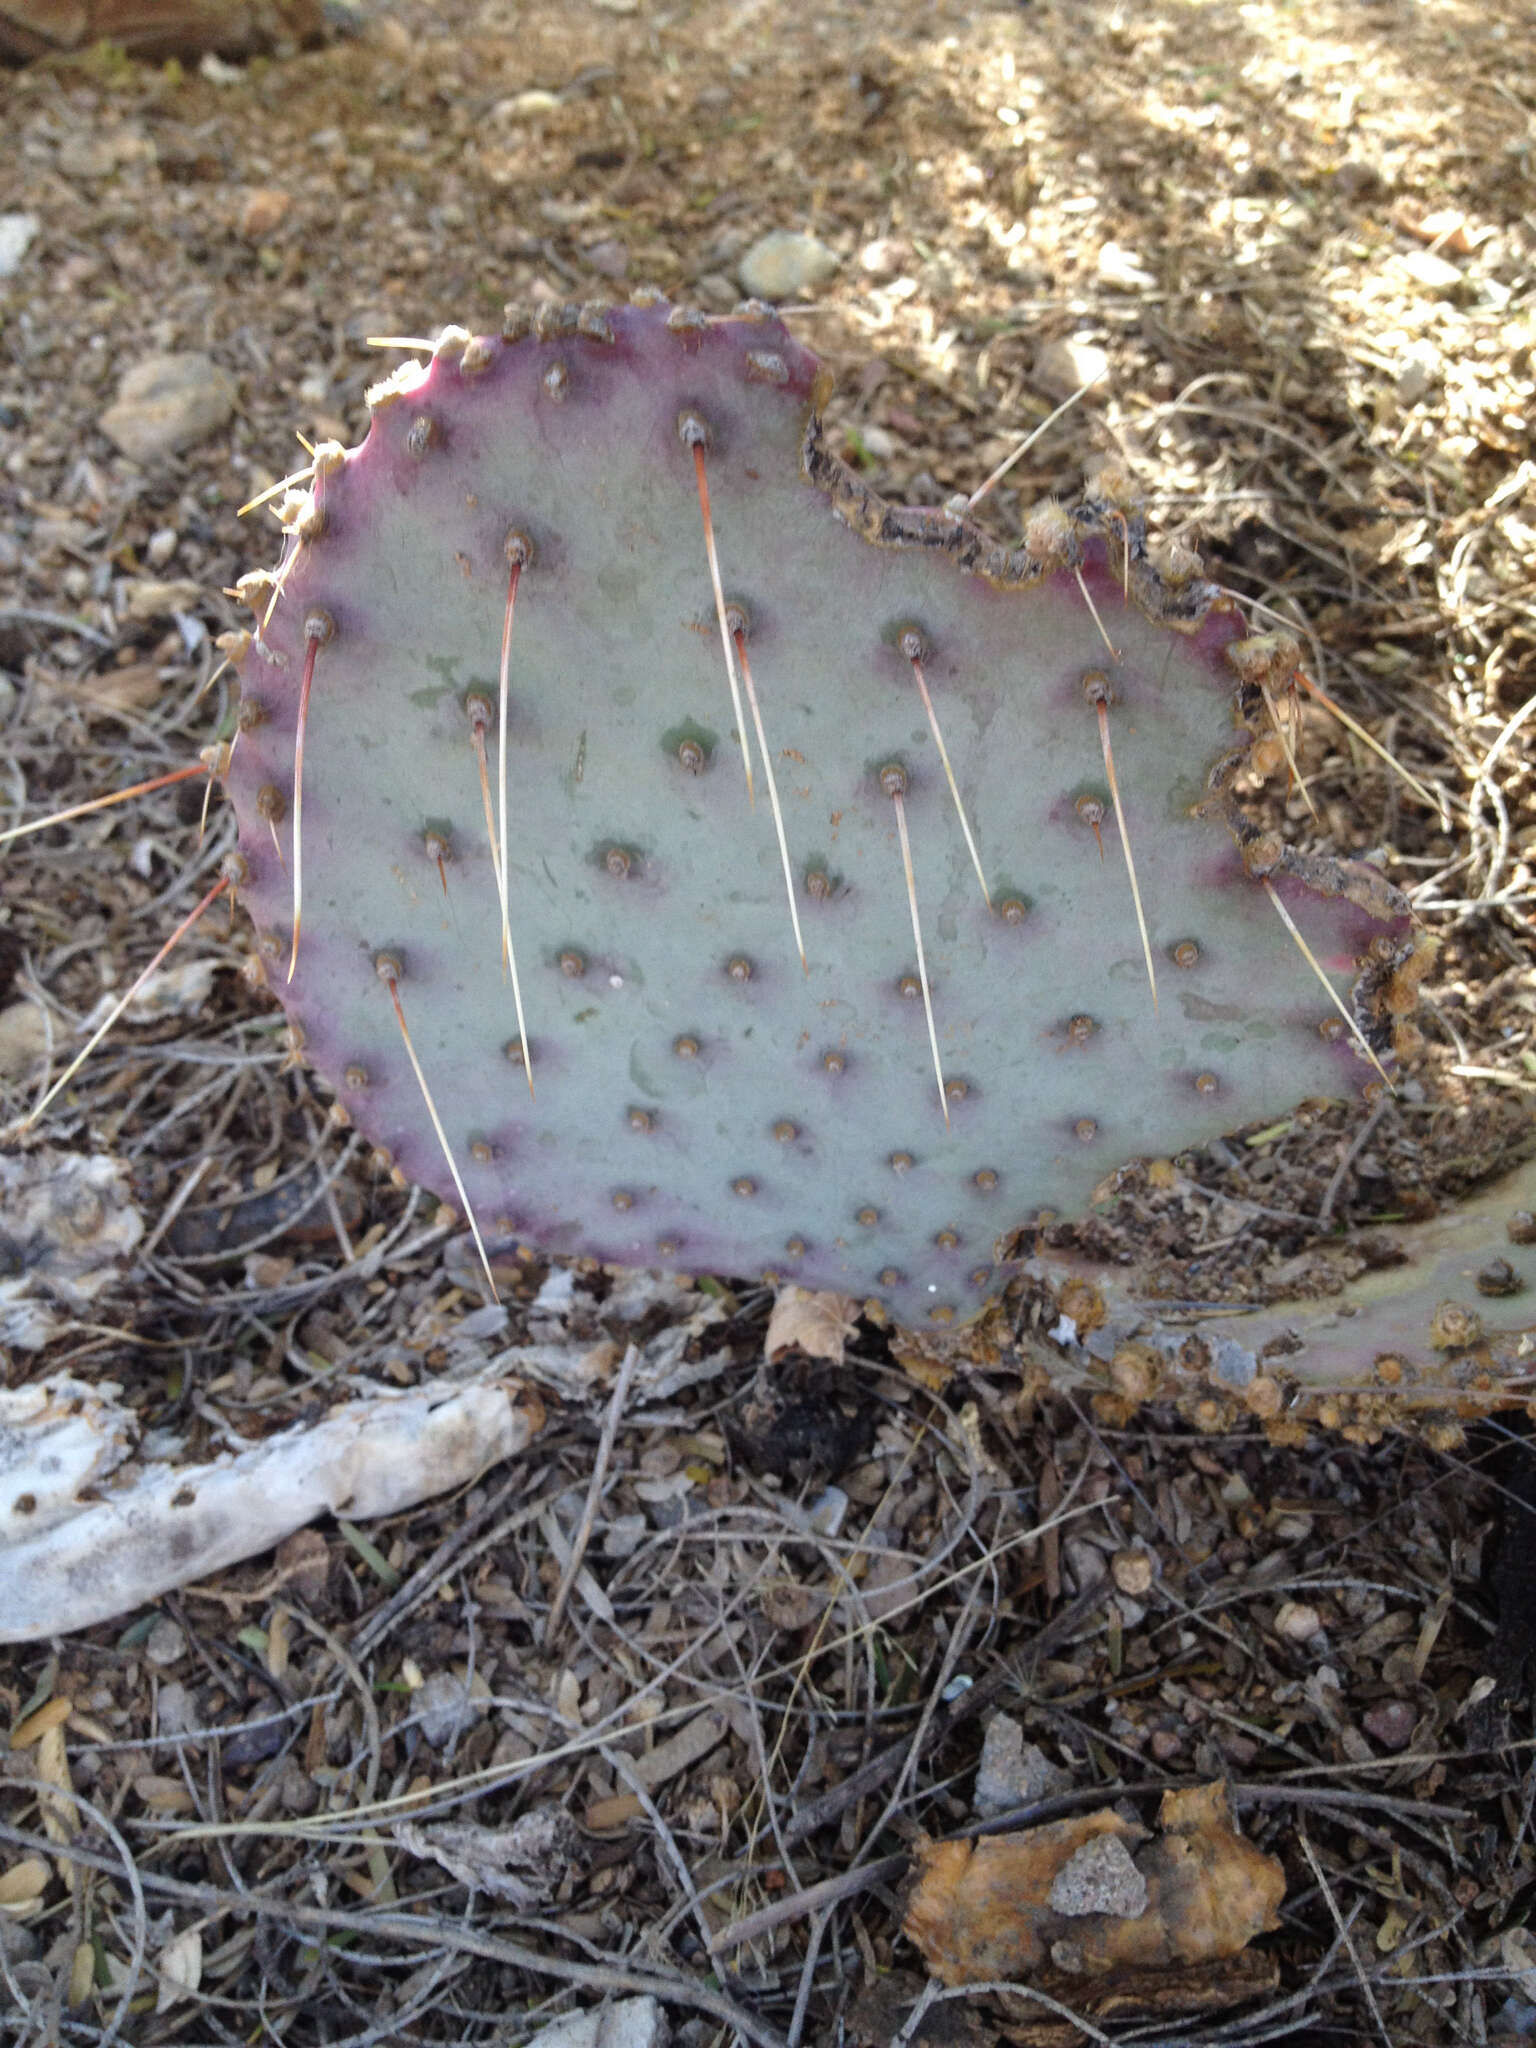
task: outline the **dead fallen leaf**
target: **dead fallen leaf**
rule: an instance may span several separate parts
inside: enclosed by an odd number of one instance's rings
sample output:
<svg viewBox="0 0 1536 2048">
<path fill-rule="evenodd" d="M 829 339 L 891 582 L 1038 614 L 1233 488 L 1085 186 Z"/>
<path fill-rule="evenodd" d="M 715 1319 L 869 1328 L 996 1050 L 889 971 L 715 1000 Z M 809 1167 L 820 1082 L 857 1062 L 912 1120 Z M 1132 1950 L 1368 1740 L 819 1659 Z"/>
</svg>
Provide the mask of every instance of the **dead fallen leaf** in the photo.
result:
<svg viewBox="0 0 1536 2048">
<path fill-rule="evenodd" d="M 159 666 L 149 662 L 138 662 L 104 671 L 71 684 L 57 683 L 56 687 L 89 708 L 105 713 L 117 713 L 148 708 L 159 700 L 163 688 Z"/>
<path fill-rule="evenodd" d="M 156 1958 L 159 1981 L 156 2004 L 156 2015 L 162 2014 L 199 1989 L 202 1971 L 202 1944 L 200 1927 L 196 1924 L 172 1937 Z"/>
<path fill-rule="evenodd" d="M 464 1823 L 397 1824 L 393 1832 L 401 1846 L 417 1857 L 432 1858 L 470 1890 L 508 1901 L 521 1910 L 548 1902 L 572 1867 L 584 1867 L 579 1830 L 571 1816 L 558 1806 L 543 1806 L 523 1814 L 507 1828 L 495 1829 Z"/>
<path fill-rule="evenodd" d="M 855 1332 L 857 1305 L 851 1297 L 829 1292 L 814 1292 L 791 1284 L 780 1289 L 771 1312 L 765 1344 L 766 1356 L 771 1363 L 788 1350 L 797 1349 L 807 1356 L 839 1364 L 844 1360 L 846 1344 Z"/>
<path fill-rule="evenodd" d="M 949 1986 L 1002 1978 L 1032 1979 L 1048 1969 L 1099 1979 L 1129 1971 L 1202 1964 L 1238 1955 L 1258 1933 L 1274 1928 L 1285 1884 L 1281 1867 L 1233 1831 L 1222 1783 L 1164 1796 L 1156 1835 L 1108 1809 L 1009 1835 L 920 1845 L 917 1880 L 903 1926 L 934 1974 Z M 1134 1914 L 1128 1908 L 1144 1896 L 1146 1905 Z"/>
</svg>

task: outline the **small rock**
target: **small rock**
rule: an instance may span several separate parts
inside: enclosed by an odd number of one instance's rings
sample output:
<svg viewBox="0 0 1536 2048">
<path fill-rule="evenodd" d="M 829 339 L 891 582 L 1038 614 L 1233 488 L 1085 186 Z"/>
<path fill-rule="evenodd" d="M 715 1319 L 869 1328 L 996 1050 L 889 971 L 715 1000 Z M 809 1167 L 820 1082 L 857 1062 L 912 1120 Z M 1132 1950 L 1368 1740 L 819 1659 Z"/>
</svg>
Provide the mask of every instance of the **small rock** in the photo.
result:
<svg viewBox="0 0 1536 2048">
<path fill-rule="evenodd" d="M 1037 352 L 1030 380 L 1048 396 L 1058 400 L 1068 397 L 1085 385 L 1091 386 L 1108 376 L 1111 360 L 1104 349 L 1082 338 L 1071 337 L 1047 343 Z"/>
<path fill-rule="evenodd" d="M 192 1693 L 186 1686 L 178 1681 L 173 1681 L 160 1686 L 156 1703 L 156 1730 L 161 1736 L 174 1736 L 189 1733 L 198 1726 L 196 1706 Z"/>
<path fill-rule="evenodd" d="M 1222 1337 L 1216 1339 L 1211 1348 L 1215 1376 L 1228 1386 L 1243 1388 L 1250 1386 L 1257 1376 L 1257 1361 L 1254 1354 L 1232 1338 Z"/>
<path fill-rule="evenodd" d="M 1152 288 L 1157 282 L 1155 275 L 1147 269 L 1138 256 L 1109 240 L 1101 246 L 1097 260 L 1097 269 L 1100 279 L 1111 288 L 1130 291 L 1142 291 Z"/>
<path fill-rule="evenodd" d="M 1309 1604 L 1286 1600 L 1278 1609 L 1273 1626 L 1276 1633 L 1286 1640 L 1304 1644 L 1320 1633 L 1322 1626 L 1321 1618 L 1316 1608 Z"/>
<path fill-rule="evenodd" d="M 129 368 L 122 377 L 115 403 L 100 417 L 99 426 L 127 457 L 144 465 L 183 451 L 221 429 L 234 413 L 237 395 L 233 380 L 209 358 L 196 352 L 147 358 Z"/>
<path fill-rule="evenodd" d="M 801 232 L 777 230 L 761 238 L 746 252 L 738 267 L 737 277 L 748 296 L 773 301 L 791 298 L 828 280 L 841 264 L 837 254 L 814 237 Z"/>
<path fill-rule="evenodd" d="M 104 179 L 112 174 L 118 164 L 118 152 L 111 138 L 83 132 L 66 136 L 60 145 L 57 160 L 58 170 L 67 177 L 88 180 Z"/>
<path fill-rule="evenodd" d="M 0 1011 L 0 1080 L 16 1081 L 30 1075 L 43 1058 L 54 1035 L 50 1030 L 48 1016 L 40 1005 L 24 1001 L 9 1005 Z"/>
<path fill-rule="evenodd" d="M 720 114 L 727 110 L 732 103 L 733 96 L 730 88 L 723 84 L 714 84 L 702 88 L 695 97 L 694 106 L 697 111 L 707 114 Z"/>
<path fill-rule="evenodd" d="M 875 423 L 861 425 L 857 430 L 859 439 L 868 455 L 878 461 L 889 461 L 896 452 L 896 444 L 892 435 L 884 428 Z"/>
<path fill-rule="evenodd" d="M 648 1525 L 643 1515 L 635 1513 L 617 1516 L 608 1526 L 603 1543 L 603 1555 L 613 1560 L 622 1560 L 632 1556 L 646 1536 Z"/>
<path fill-rule="evenodd" d="M 613 2002 L 586 2011 L 567 2014 L 529 2040 L 528 2048 L 666 2048 L 672 2036 L 663 2009 L 655 1998 L 647 1995 Z"/>
<path fill-rule="evenodd" d="M 1443 372 L 1443 363 L 1440 353 L 1429 340 L 1421 339 L 1412 344 L 1402 357 L 1396 374 L 1395 388 L 1398 401 L 1407 408 L 1415 405 L 1439 382 Z"/>
<path fill-rule="evenodd" d="M 1152 1585 L 1154 1574 L 1154 1561 L 1147 1551 L 1139 1549 L 1125 1549 L 1115 1553 L 1111 1559 L 1111 1575 L 1118 1590 L 1124 1594 L 1138 1598 L 1146 1594 Z"/>
<path fill-rule="evenodd" d="M 473 1696 L 465 1680 L 449 1672 L 440 1672 L 428 1677 L 412 1696 L 412 1712 L 419 1720 L 425 1738 L 434 1748 L 443 1748 L 453 1739 L 467 1731 L 486 1711 L 486 1701 Z"/>
<path fill-rule="evenodd" d="M 560 101 L 556 94 L 545 89 L 531 88 L 497 103 L 493 110 L 492 118 L 504 120 L 527 120 L 558 109 Z"/>
<path fill-rule="evenodd" d="M 1426 249 L 1416 249 L 1400 255 L 1396 260 L 1399 271 L 1422 290 L 1439 297 L 1455 296 L 1460 292 L 1465 281 L 1461 270 L 1449 260 Z"/>
<path fill-rule="evenodd" d="M 829 1485 L 803 1507 L 786 1501 L 784 1507 L 785 1515 L 810 1532 L 834 1541 L 841 1531 L 849 1504 L 849 1496 L 840 1487 Z"/>
<path fill-rule="evenodd" d="M 1103 1551 L 1095 1544 L 1084 1538 L 1067 1537 L 1062 1545 L 1062 1555 L 1077 1592 L 1081 1594 L 1102 1583 L 1108 1574 L 1108 1562 Z"/>
<path fill-rule="evenodd" d="M 40 223 L 36 215 L 24 213 L 0 213 L 0 279 L 8 278 L 15 274 L 27 250 L 38 231 Z"/>
<path fill-rule="evenodd" d="M 600 275 L 613 281 L 621 281 L 627 276 L 629 267 L 628 251 L 622 242 L 611 238 L 598 241 L 583 250 L 582 259 L 587 266 Z"/>
<path fill-rule="evenodd" d="M 1385 1749 L 1395 1752 L 1405 1749 L 1411 1741 L 1418 1717 L 1416 1709 L 1409 1701 L 1399 1699 L 1381 1702 L 1368 1709 L 1361 1718 L 1367 1733 Z"/>
<path fill-rule="evenodd" d="M 167 1668 L 179 1662 L 186 1653 L 187 1647 L 185 1632 L 179 1624 L 168 1617 L 160 1617 L 154 1624 L 145 1642 L 144 1653 L 148 1662 L 160 1668 Z"/>
<path fill-rule="evenodd" d="M 877 279 L 892 277 L 904 271 L 912 261 L 913 251 L 910 244 L 898 238 L 884 237 L 869 242 L 861 249 L 859 259 L 860 268 L 868 275 Z"/>
<path fill-rule="evenodd" d="M 1050 1761 L 1036 1744 L 1025 1744 L 1021 1724 L 1006 1714 L 995 1713 L 987 1725 L 973 1796 L 973 1811 L 983 1820 L 1018 1807 L 1032 1805 L 1071 1789 L 1071 1775 Z"/>
<path fill-rule="evenodd" d="M 175 528 L 163 527 L 152 533 L 145 547 L 145 560 L 150 568 L 159 569 L 165 567 L 174 554 L 179 543 L 179 534 Z"/>
<path fill-rule="evenodd" d="M 1138 1918 L 1147 1908 L 1149 1896 L 1146 1880 L 1135 1865 L 1125 1841 L 1118 1835 L 1104 1834 L 1087 1840 L 1058 1871 L 1049 1890 L 1048 1903 L 1055 1912 L 1074 1917 L 1102 1913 L 1125 1919 Z"/>
<path fill-rule="evenodd" d="M 240 232 L 246 240 L 261 241 L 273 234 L 287 215 L 292 203 L 291 194 L 277 188 L 255 188 L 247 194 L 241 213 Z"/>
<path fill-rule="evenodd" d="M 740 300 L 740 291 L 732 279 L 717 271 L 703 274 L 696 281 L 695 289 L 701 302 L 719 312 L 729 313 Z"/>
</svg>

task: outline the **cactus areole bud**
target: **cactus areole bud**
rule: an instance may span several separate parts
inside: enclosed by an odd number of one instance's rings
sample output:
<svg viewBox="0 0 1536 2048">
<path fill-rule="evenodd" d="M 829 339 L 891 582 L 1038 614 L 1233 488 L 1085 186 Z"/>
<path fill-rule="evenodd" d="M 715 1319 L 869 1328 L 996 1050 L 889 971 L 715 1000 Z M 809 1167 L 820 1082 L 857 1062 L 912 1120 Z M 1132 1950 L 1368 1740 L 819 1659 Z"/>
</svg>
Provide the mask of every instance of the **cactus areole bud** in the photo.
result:
<svg viewBox="0 0 1536 2048">
<path fill-rule="evenodd" d="M 1356 1095 L 1392 1052 L 1394 964 L 1407 955 L 1407 921 L 1380 876 L 1290 851 L 1240 816 L 1231 787 L 1261 734 L 1243 678 L 1244 620 L 1209 583 L 1158 577 L 1137 514 L 1111 556 L 1099 522 L 1061 509 L 1008 546 L 958 513 L 887 506 L 833 456 L 817 425 L 818 363 L 766 308 L 726 319 L 679 317 L 652 296 L 635 305 L 463 337 L 375 393 L 367 439 L 316 470 L 314 516 L 287 530 L 277 574 L 249 584 L 260 631 L 232 642 L 247 703 L 228 786 L 240 820 L 240 900 L 284 955 L 295 924 L 292 834 L 302 794 L 303 902 L 291 979 L 269 976 L 316 1072 L 340 1089 L 365 1141 L 492 1233 L 618 1263 L 753 1275 L 791 1261 L 797 1282 L 880 1299 L 903 1322 L 946 1326 L 982 1307 L 1007 1277 L 994 1249 L 1021 1220 L 1081 1210 L 1115 1164 L 1198 1144 L 1311 1097 Z M 1180 970 L 1154 1006 L 1119 837 L 1132 842 L 1151 951 Z M 1359 1030 L 1320 1029 L 1336 1011 L 1267 897 L 1274 891 Z M 1110 707 L 1121 808 L 1104 802 L 1100 725 L 1089 706 Z M 398 982 L 439 1135 L 395 1021 Z M 308 664 L 309 702 L 296 783 L 299 695 Z"/>
</svg>

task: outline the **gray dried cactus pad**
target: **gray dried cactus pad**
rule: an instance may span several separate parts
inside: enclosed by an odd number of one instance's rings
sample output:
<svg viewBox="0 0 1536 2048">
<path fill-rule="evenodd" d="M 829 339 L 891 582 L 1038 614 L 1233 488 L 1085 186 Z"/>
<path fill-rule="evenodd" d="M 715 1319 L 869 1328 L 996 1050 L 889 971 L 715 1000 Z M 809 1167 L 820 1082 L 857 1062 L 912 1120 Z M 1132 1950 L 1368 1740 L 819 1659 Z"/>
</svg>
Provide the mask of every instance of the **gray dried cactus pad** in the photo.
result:
<svg viewBox="0 0 1536 2048">
<path fill-rule="evenodd" d="M 262 625 L 242 656 L 242 729 L 228 780 L 241 825 L 242 895 L 257 921 L 270 983 L 353 1120 L 409 1177 L 455 1197 L 376 962 L 397 962 L 399 1000 L 483 1233 L 626 1264 L 777 1275 L 881 1298 L 905 1321 L 963 1317 L 996 1289 L 995 1242 L 1041 1209 L 1078 1210 L 1115 1166 L 1371 1080 L 1254 877 L 1268 875 L 1375 1044 L 1389 1047 L 1395 964 L 1406 952 L 1396 898 L 1371 871 L 1297 860 L 1239 819 L 1228 790 L 1266 719 L 1259 679 L 1283 685 L 1295 650 L 1255 639 L 1208 584 L 1164 585 L 1147 566 L 1139 521 L 1101 506 L 1040 518 L 1011 550 L 951 514 L 885 508 L 827 453 L 814 422 L 815 360 L 764 312 L 713 322 L 648 304 L 446 340 L 379 393 L 364 445 L 323 455 L 278 574 L 249 588 Z M 510 548 L 520 567 L 509 649 L 507 820 L 510 916 L 537 1098 L 527 1088 L 471 731 L 487 705 L 492 792 Z M 798 956 L 761 753 L 747 711 L 737 727 L 701 523 L 693 443 L 702 443 L 725 598 L 739 609 L 779 796 L 807 971 Z M 1159 983 L 1154 1010 L 1091 700 L 1102 686 Z M 294 753 L 301 682 L 314 655 L 303 765 L 303 932 L 292 981 Z M 892 788 L 902 781 L 943 1090 L 936 1079 Z M 991 897 L 984 896 L 909 656 L 917 651 Z M 754 755 L 756 806 L 748 804 L 742 742 Z"/>
</svg>

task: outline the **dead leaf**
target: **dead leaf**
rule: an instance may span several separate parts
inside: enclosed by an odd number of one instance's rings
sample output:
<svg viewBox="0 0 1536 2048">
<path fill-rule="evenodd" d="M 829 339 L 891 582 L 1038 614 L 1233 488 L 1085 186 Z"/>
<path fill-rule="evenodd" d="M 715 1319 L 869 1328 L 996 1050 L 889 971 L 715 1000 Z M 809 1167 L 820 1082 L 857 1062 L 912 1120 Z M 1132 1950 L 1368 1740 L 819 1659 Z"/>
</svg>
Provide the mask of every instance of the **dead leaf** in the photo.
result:
<svg viewBox="0 0 1536 2048">
<path fill-rule="evenodd" d="M 581 1846 L 577 1823 L 559 1806 L 543 1806 L 523 1814 L 508 1828 L 494 1829 L 464 1823 L 397 1824 L 393 1832 L 400 1845 L 418 1857 L 431 1858 L 472 1891 L 503 1899 L 522 1909 L 547 1903 L 580 1856 Z"/>
<path fill-rule="evenodd" d="M 830 1292 L 817 1292 L 786 1284 L 777 1294 L 769 1320 L 765 1349 L 769 1363 L 790 1349 L 797 1349 L 809 1357 L 841 1364 L 844 1358 L 846 1345 L 856 1329 L 857 1305 L 852 1297 Z"/>
<path fill-rule="evenodd" d="M 1218 1783 L 1164 1796 L 1156 1836 L 1110 1809 L 1008 1835 L 919 1846 L 919 1879 L 908 1905 L 903 1931 L 921 1951 L 931 1972 L 948 1985 L 1016 1977 L 1027 1981 L 1049 1970 L 1100 1979 L 1134 1971 L 1203 1964 L 1236 1956 L 1260 1932 L 1274 1929 L 1285 1883 L 1280 1865 L 1237 1835 L 1230 1823 L 1224 1786 Z M 1142 1911 L 1127 1909 L 1144 1896 Z"/>
<path fill-rule="evenodd" d="M 148 708 L 157 702 L 162 692 L 160 668 L 155 663 L 139 662 L 104 671 L 73 684 L 62 686 L 70 696 L 92 709 L 107 713 L 117 713 Z"/>
<path fill-rule="evenodd" d="M 139 623 L 146 623 L 175 613 L 193 611 L 205 595 L 199 582 L 188 579 L 166 581 L 143 578 L 129 581 L 120 587 L 120 595 L 127 617 Z"/>
<path fill-rule="evenodd" d="M 202 1943 L 200 1926 L 194 1925 L 175 1936 L 161 1951 L 157 1961 L 159 1983 L 156 2004 L 157 2016 L 162 2014 L 200 1988 L 202 1968 Z"/>
</svg>

